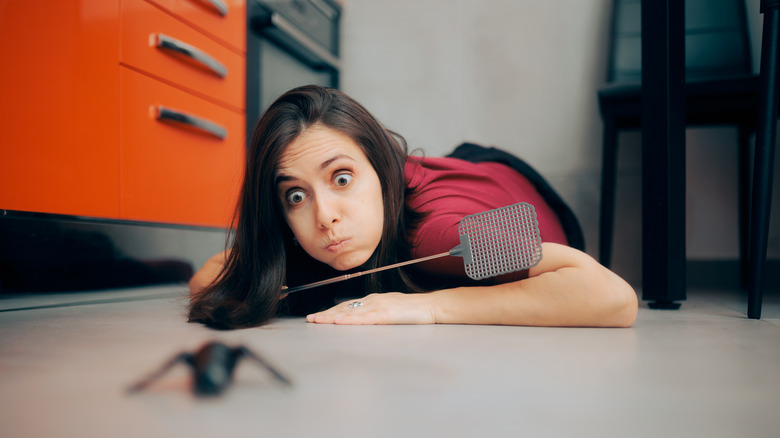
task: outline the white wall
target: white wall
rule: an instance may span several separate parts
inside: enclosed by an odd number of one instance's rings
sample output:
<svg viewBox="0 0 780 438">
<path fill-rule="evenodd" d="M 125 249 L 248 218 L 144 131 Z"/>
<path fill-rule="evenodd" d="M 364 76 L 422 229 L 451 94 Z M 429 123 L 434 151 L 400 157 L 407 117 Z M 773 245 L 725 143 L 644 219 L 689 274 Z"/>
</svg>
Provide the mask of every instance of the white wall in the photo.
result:
<svg viewBox="0 0 780 438">
<path fill-rule="evenodd" d="M 572 206 L 584 227 L 588 252 L 597 256 L 601 142 L 601 123 L 595 90 L 604 83 L 611 0 L 347 0 L 343 2 L 342 88 L 369 108 L 385 125 L 405 136 L 412 149 L 421 148 L 430 156 L 441 156 L 463 141 L 499 146 L 521 156 L 542 173 Z M 735 130 L 727 128 L 688 131 L 688 258 L 705 259 L 733 259 L 737 257 Z M 614 261 L 613 268 L 633 283 L 641 282 L 641 186 L 638 132 L 621 135 Z M 780 255 L 779 191 L 776 188 L 769 251 L 773 257 Z M 747 0 L 756 57 L 760 39 L 759 0 Z"/>
</svg>

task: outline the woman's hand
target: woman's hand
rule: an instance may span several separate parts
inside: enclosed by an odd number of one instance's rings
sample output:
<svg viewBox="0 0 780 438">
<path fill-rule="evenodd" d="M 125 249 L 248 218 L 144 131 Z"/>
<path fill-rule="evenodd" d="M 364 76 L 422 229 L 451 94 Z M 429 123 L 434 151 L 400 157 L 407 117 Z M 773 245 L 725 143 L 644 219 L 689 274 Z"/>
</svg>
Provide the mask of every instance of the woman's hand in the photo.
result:
<svg viewBox="0 0 780 438">
<path fill-rule="evenodd" d="M 427 294 L 407 294 L 395 292 L 391 293 L 371 294 L 361 299 L 344 302 L 324 311 L 306 316 L 307 322 L 314 323 L 345 324 L 434 324 L 435 322 Z"/>
</svg>

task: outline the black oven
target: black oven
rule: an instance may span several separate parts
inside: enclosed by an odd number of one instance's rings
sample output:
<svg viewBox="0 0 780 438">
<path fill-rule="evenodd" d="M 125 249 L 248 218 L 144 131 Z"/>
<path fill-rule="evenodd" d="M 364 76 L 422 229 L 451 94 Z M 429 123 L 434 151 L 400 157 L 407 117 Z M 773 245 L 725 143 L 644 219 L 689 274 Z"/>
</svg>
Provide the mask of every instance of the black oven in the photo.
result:
<svg viewBox="0 0 780 438">
<path fill-rule="evenodd" d="M 247 142 L 251 137 L 251 131 L 257 119 L 273 100 L 286 91 L 297 86 L 314 84 L 339 88 L 339 37 L 340 7 L 334 0 L 250 0 L 247 5 L 247 79 L 246 90 Z"/>
</svg>

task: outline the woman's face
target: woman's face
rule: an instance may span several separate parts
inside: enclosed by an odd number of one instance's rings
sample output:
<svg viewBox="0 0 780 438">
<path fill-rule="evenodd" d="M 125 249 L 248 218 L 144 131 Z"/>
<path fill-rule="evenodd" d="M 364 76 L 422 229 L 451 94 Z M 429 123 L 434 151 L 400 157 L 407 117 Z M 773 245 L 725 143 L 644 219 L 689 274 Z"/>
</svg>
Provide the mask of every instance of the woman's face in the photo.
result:
<svg viewBox="0 0 780 438">
<path fill-rule="evenodd" d="M 314 125 L 299 135 L 284 151 L 279 162 L 275 178 L 277 191 L 287 223 L 301 246 L 310 256 L 338 270 L 348 270 L 359 266 L 367 261 L 379 244 L 383 229 L 384 208 L 380 181 L 376 172 L 361 149 L 352 139 L 338 131 L 319 125 Z"/>
</svg>

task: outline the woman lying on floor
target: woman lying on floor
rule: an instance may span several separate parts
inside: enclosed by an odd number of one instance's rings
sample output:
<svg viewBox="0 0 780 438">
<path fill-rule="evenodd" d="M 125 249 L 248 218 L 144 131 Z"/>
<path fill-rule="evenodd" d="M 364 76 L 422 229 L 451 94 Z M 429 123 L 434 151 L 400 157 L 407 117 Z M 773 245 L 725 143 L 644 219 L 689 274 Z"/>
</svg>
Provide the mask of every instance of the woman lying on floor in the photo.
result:
<svg viewBox="0 0 780 438">
<path fill-rule="evenodd" d="M 258 326 L 278 315 L 306 315 L 307 322 L 346 324 L 427 324 L 438 323 L 558 326 L 630 327 L 637 313 L 637 294 L 624 280 L 575 247 L 582 248 L 582 234 L 571 212 L 543 179 L 519 159 L 499 150 L 464 144 L 447 158 L 425 158 L 408 156 L 403 139 L 385 128 L 361 105 L 338 90 L 309 85 L 289 91 L 273 103 L 256 125 L 247 155 L 247 164 L 230 249 L 213 257 L 191 278 L 189 320 L 222 329 Z M 282 286 L 294 286 L 448 251 L 459 243 L 458 224 L 464 216 L 520 202 L 534 205 L 543 242 L 541 262 L 529 269 L 480 282 L 467 278 L 461 257 L 446 257 L 286 295 Z M 342 300 L 359 296 L 359 302 Z"/>
</svg>

